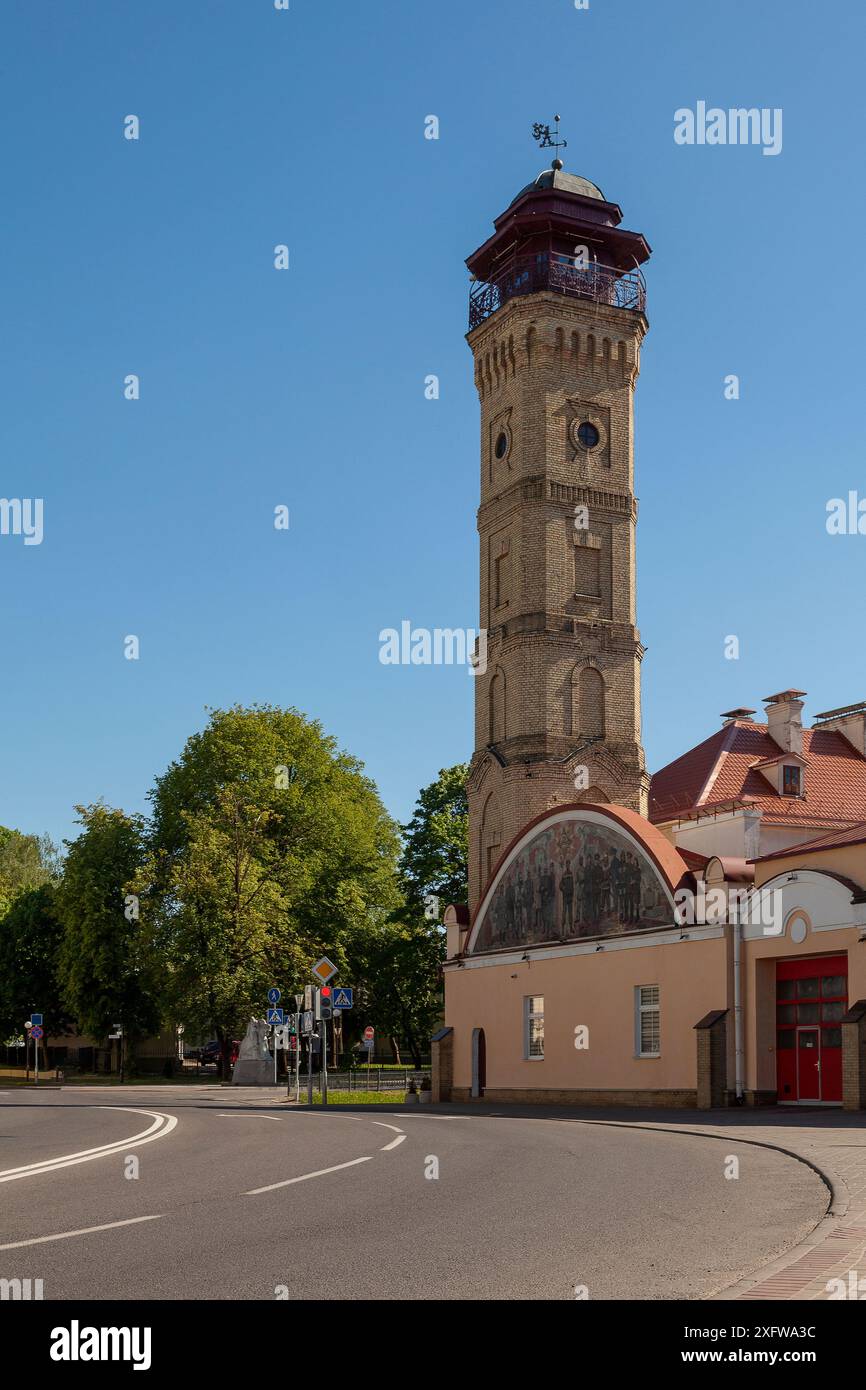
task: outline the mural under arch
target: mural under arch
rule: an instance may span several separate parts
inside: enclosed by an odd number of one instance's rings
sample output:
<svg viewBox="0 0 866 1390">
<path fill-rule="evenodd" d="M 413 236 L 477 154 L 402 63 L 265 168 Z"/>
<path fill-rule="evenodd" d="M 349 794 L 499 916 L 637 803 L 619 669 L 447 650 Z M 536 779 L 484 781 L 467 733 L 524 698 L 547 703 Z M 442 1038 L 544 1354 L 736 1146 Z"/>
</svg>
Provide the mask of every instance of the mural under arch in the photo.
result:
<svg viewBox="0 0 866 1390">
<path fill-rule="evenodd" d="M 623 934 L 673 923 L 673 904 L 655 865 L 630 837 L 598 819 L 573 817 L 543 826 L 514 852 L 485 906 L 471 949 L 477 951 L 560 940 Z"/>
</svg>

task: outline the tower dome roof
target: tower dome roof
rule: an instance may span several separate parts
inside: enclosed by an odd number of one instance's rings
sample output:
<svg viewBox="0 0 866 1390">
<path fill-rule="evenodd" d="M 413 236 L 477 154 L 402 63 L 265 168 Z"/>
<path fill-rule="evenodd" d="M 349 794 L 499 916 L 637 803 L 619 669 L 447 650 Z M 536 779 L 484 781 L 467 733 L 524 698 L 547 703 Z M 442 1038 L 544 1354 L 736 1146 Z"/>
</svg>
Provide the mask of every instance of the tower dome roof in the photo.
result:
<svg viewBox="0 0 866 1390">
<path fill-rule="evenodd" d="M 553 167 L 542 170 L 532 182 L 521 189 L 512 202 L 516 201 L 525 194 L 534 190 L 552 189 L 565 191 L 585 197 L 606 201 L 602 192 L 596 185 L 584 177 L 566 172 L 561 169 Z"/>
</svg>

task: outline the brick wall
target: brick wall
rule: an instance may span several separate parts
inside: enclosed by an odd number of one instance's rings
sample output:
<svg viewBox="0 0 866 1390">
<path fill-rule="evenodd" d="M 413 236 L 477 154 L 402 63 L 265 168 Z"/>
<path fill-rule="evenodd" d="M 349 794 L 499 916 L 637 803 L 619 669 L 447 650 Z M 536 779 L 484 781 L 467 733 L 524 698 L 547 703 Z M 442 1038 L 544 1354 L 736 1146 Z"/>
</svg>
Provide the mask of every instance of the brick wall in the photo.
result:
<svg viewBox="0 0 866 1390">
<path fill-rule="evenodd" d="M 476 747 L 468 782 L 470 813 L 470 906 L 476 905 L 492 865 L 525 822 L 550 807 L 579 800 L 615 801 L 646 814 L 648 786 L 640 729 L 640 663 L 644 652 L 635 623 L 635 533 L 637 514 L 633 477 L 633 395 L 646 319 L 640 314 L 544 292 L 511 301 L 470 335 L 481 414 L 481 501 L 478 514 L 480 557 L 480 625 L 488 630 L 487 671 L 476 678 Z M 583 422 L 597 430 L 598 444 L 586 448 L 576 433 Z M 586 766 L 588 787 L 575 789 L 575 768 Z M 575 529 L 575 508 L 586 508 L 587 528 Z M 590 736 L 601 739 L 580 749 Z"/>
</svg>

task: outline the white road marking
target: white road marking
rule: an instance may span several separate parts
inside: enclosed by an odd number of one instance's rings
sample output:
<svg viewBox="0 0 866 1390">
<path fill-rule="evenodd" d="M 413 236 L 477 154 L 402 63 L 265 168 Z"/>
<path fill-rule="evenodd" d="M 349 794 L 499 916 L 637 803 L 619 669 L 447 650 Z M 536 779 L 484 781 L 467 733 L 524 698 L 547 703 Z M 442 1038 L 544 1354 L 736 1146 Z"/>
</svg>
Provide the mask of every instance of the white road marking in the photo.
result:
<svg viewBox="0 0 866 1390">
<path fill-rule="evenodd" d="M 154 1221 L 162 1218 L 162 1214 L 138 1217 L 77 1230 L 10 1243 L 0 1245 L 0 1250 L 9 1250 L 76 1237 L 140 1223 Z"/>
<path fill-rule="evenodd" d="M 312 1172 L 290 1179 L 246 1192 L 242 1195 L 256 1195 L 297 1183 L 322 1176 L 366 1162 L 371 1161 L 371 1156 L 365 1156 L 328 1168 Z"/>
<path fill-rule="evenodd" d="M 387 1151 L 392 1150 L 395 1148 L 405 1140 L 407 1136 L 405 1133 L 401 1133 L 393 1140 L 384 1146 L 380 1151 Z"/>
<path fill-rule="evenodd" d="M 381 1127 L 385 1127 L 390 1129 L 399 1134 L 403 1134 L 405 1132 L 395 1126 L 388 1124 L 384 1122 L 374 1122 L 373 1123 Z"/>
<path fill-rule="evenodd" d="M 160 1112 L 128 1107 L 98 1106 L 81 1108 L 98 1108 L 123 1111 L 131 1114 L 152 1116 L 155 1122 L 140 1134 L 91 1149 L 7 1170 L 0 1171 L 0 1183 L 54 1171 L 143 1145 L 161 1138 L 171 1132 L 178 1123 L 177 1118 Z"/>
<path fill-rule="evenodd" d="M 260 1114 L 240 1112 L 233 1113 L 231 1112 L 216 1112 L 218 1117 L 231 1118 L 250 1118 L 274 1120 L 279 1120 L 279 1118 L 265 1114 Z"/>
</svg>

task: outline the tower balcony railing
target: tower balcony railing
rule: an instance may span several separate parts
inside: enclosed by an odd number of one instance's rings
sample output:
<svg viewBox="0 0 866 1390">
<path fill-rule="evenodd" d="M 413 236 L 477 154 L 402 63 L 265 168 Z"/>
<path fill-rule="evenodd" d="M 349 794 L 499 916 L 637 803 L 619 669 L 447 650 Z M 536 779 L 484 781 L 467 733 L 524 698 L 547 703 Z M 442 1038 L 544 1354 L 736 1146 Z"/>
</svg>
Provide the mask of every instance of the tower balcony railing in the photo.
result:
<svg viewBox="0 0 866 1390">
<path fill-rule="evenodd" d="M 475 281 L 470 290 L 469 331 L 477 327 L 511 299 L 547 290 L 571 297 L 641 313 L 645 312 L 646 288 L 644 277 L 639 268 L 626 272 L 594 261 L 586 268 L 579 268 L 570 257 L 546 253 L 513 259 L 491 281 Z"/>
</svg>

